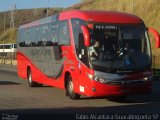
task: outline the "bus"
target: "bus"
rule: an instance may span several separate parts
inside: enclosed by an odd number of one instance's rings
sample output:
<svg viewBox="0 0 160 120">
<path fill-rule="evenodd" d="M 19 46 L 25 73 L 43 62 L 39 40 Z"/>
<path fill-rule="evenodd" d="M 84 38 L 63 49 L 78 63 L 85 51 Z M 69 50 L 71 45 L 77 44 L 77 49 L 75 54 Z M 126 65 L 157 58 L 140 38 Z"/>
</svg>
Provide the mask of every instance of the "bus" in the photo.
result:
<svg viewBox="0 0 160 120">
<path fill-rule="evenodd" d="M 152 69 L 151 71 L 152 58 L 150 42 L 148 35 L 148 31 L 154 34 L 156 41 L 156 48 L 160 47 L 159 33 L 152 28 L 147 28 L 142 20 L 138 17 L 134 15 L 126 13 L 106 11 L 78 10 L 70 10 L 72 11 L 67 11 L 25 24 L 19 27 L 18 32 L 17 49 L 18 47 L 17 56 L 17 68 L 19 77 L 28 80 L 29 86 L 34 87 L 41 85 L 53 86 L 65 90 L 67 96 L 72 99 L 79 99 L 81 95 L 92 97 L 106 97 L 110 96 L 115 97 L 120 97 L 137 94 L 149 94 L 152 89 Z M 94 43 L 98 42 L 97 48 L 94 47 Z M 93 55 L 96 50 L 97 56 Z M 128 45 L 128 48 L 124 47 Z"/>
<path fill-rule="evenodd" d="M 11 43 L 9 44 L 0 44 L 0 53 L 4 53 L 3 52 L 7 53 L 16 52 L 17 50 L 17 43 Z"/>
<path fill-rule="evenodd" d="M 9 43 L 7 44 L 0 44 L 0 58 L 4 58 L 2 59 L 7 58 L 16 59 L 17 45 L 17 43 Z"/>
</svg>

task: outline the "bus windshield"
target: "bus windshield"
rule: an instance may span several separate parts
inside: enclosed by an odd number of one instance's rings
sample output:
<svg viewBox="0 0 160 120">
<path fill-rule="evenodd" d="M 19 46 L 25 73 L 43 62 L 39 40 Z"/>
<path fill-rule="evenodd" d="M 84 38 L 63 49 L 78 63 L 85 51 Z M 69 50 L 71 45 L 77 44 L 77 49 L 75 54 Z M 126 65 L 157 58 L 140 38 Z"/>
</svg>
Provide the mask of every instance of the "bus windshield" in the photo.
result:
<svg viewBox="0 0 160 120">
<path fill-rule="evenodd" d="M 91 45 L 88 49 L 89 59 L 92 69 L 99 71 L 112 72 L 122 72 L 126 71 L 127 72 L 138 71 L 150 67 L 151 63 L 151 55 L 149 39 L 147 33 L 147 32 L 144 26 L 130 26 L 124 25 L 126 26 L 116 25 L 94 24 L 92 29 L 90 29 L 91 41 Z"/>
</svg>

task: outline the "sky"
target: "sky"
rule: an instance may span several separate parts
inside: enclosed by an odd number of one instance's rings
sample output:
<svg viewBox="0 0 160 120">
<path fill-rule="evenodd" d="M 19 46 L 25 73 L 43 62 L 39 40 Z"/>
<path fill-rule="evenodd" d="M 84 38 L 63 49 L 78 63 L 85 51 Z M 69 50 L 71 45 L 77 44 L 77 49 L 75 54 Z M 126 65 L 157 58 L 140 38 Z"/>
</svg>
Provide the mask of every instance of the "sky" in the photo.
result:
<svg viewBox="0 0 160 120">
<path fill-rule="evenodd" d="M 14 8 L 14 5 L 16 5 L 16 8 L 19 9 L 23 9 L 38 8 L 42 8 L 51 7 L 49 8 L 57 7 L 61 7 L 65 8 L 77 3 L 78 3 L 82 0 L 0 0 L 0 12 L 5 11 L 6 11 L 10 10 Z"/>
</svg>

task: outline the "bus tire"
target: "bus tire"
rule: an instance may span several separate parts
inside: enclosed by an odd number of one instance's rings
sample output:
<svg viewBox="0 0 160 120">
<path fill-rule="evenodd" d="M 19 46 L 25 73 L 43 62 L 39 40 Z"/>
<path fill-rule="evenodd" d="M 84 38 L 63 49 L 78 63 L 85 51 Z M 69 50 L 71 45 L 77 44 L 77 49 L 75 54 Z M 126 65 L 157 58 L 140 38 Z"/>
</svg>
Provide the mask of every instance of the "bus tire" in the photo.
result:
<svg viewBox="0 0 160 120">
<path fill-rule="evenodd" d="M 74 88 L 72 78 L 70 75 L 68 78 L 67 84 L 66 91 L 67 96 L 71 97 L 69 98 L 74 100 L 76 99 L 79 99 L 80 97 L 80 95 L 74 92 Z"/>
<path fill-rule="evenodd" d="M 32 80 L 32 73 L 30 69 L 28 69 L 27 74 L 28 83 L 30 87 L 37 87 L 39 85 L 37 83 Z"/>
</svg>

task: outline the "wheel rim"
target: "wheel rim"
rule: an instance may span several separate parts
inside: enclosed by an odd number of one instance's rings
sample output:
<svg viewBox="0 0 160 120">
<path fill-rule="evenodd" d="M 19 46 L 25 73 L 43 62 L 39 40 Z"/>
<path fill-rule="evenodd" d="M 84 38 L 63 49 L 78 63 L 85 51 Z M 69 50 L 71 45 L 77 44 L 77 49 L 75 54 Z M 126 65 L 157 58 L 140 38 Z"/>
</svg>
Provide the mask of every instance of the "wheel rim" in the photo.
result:
<svg viewBox="0 0 160 120">
<path fill-rule="evenodd" d="M 69 83 L 69 88 L 68 86 L 69 90 L 69 93 L 73 93 L 73 84 L 71 80 Z"/>
<path fill-rule="evenodd" d="M 28 76 L 29 83 L 32 83 L 32 77 L 30 72 L 29 74 L 29 78 Z"/>
</svg>

